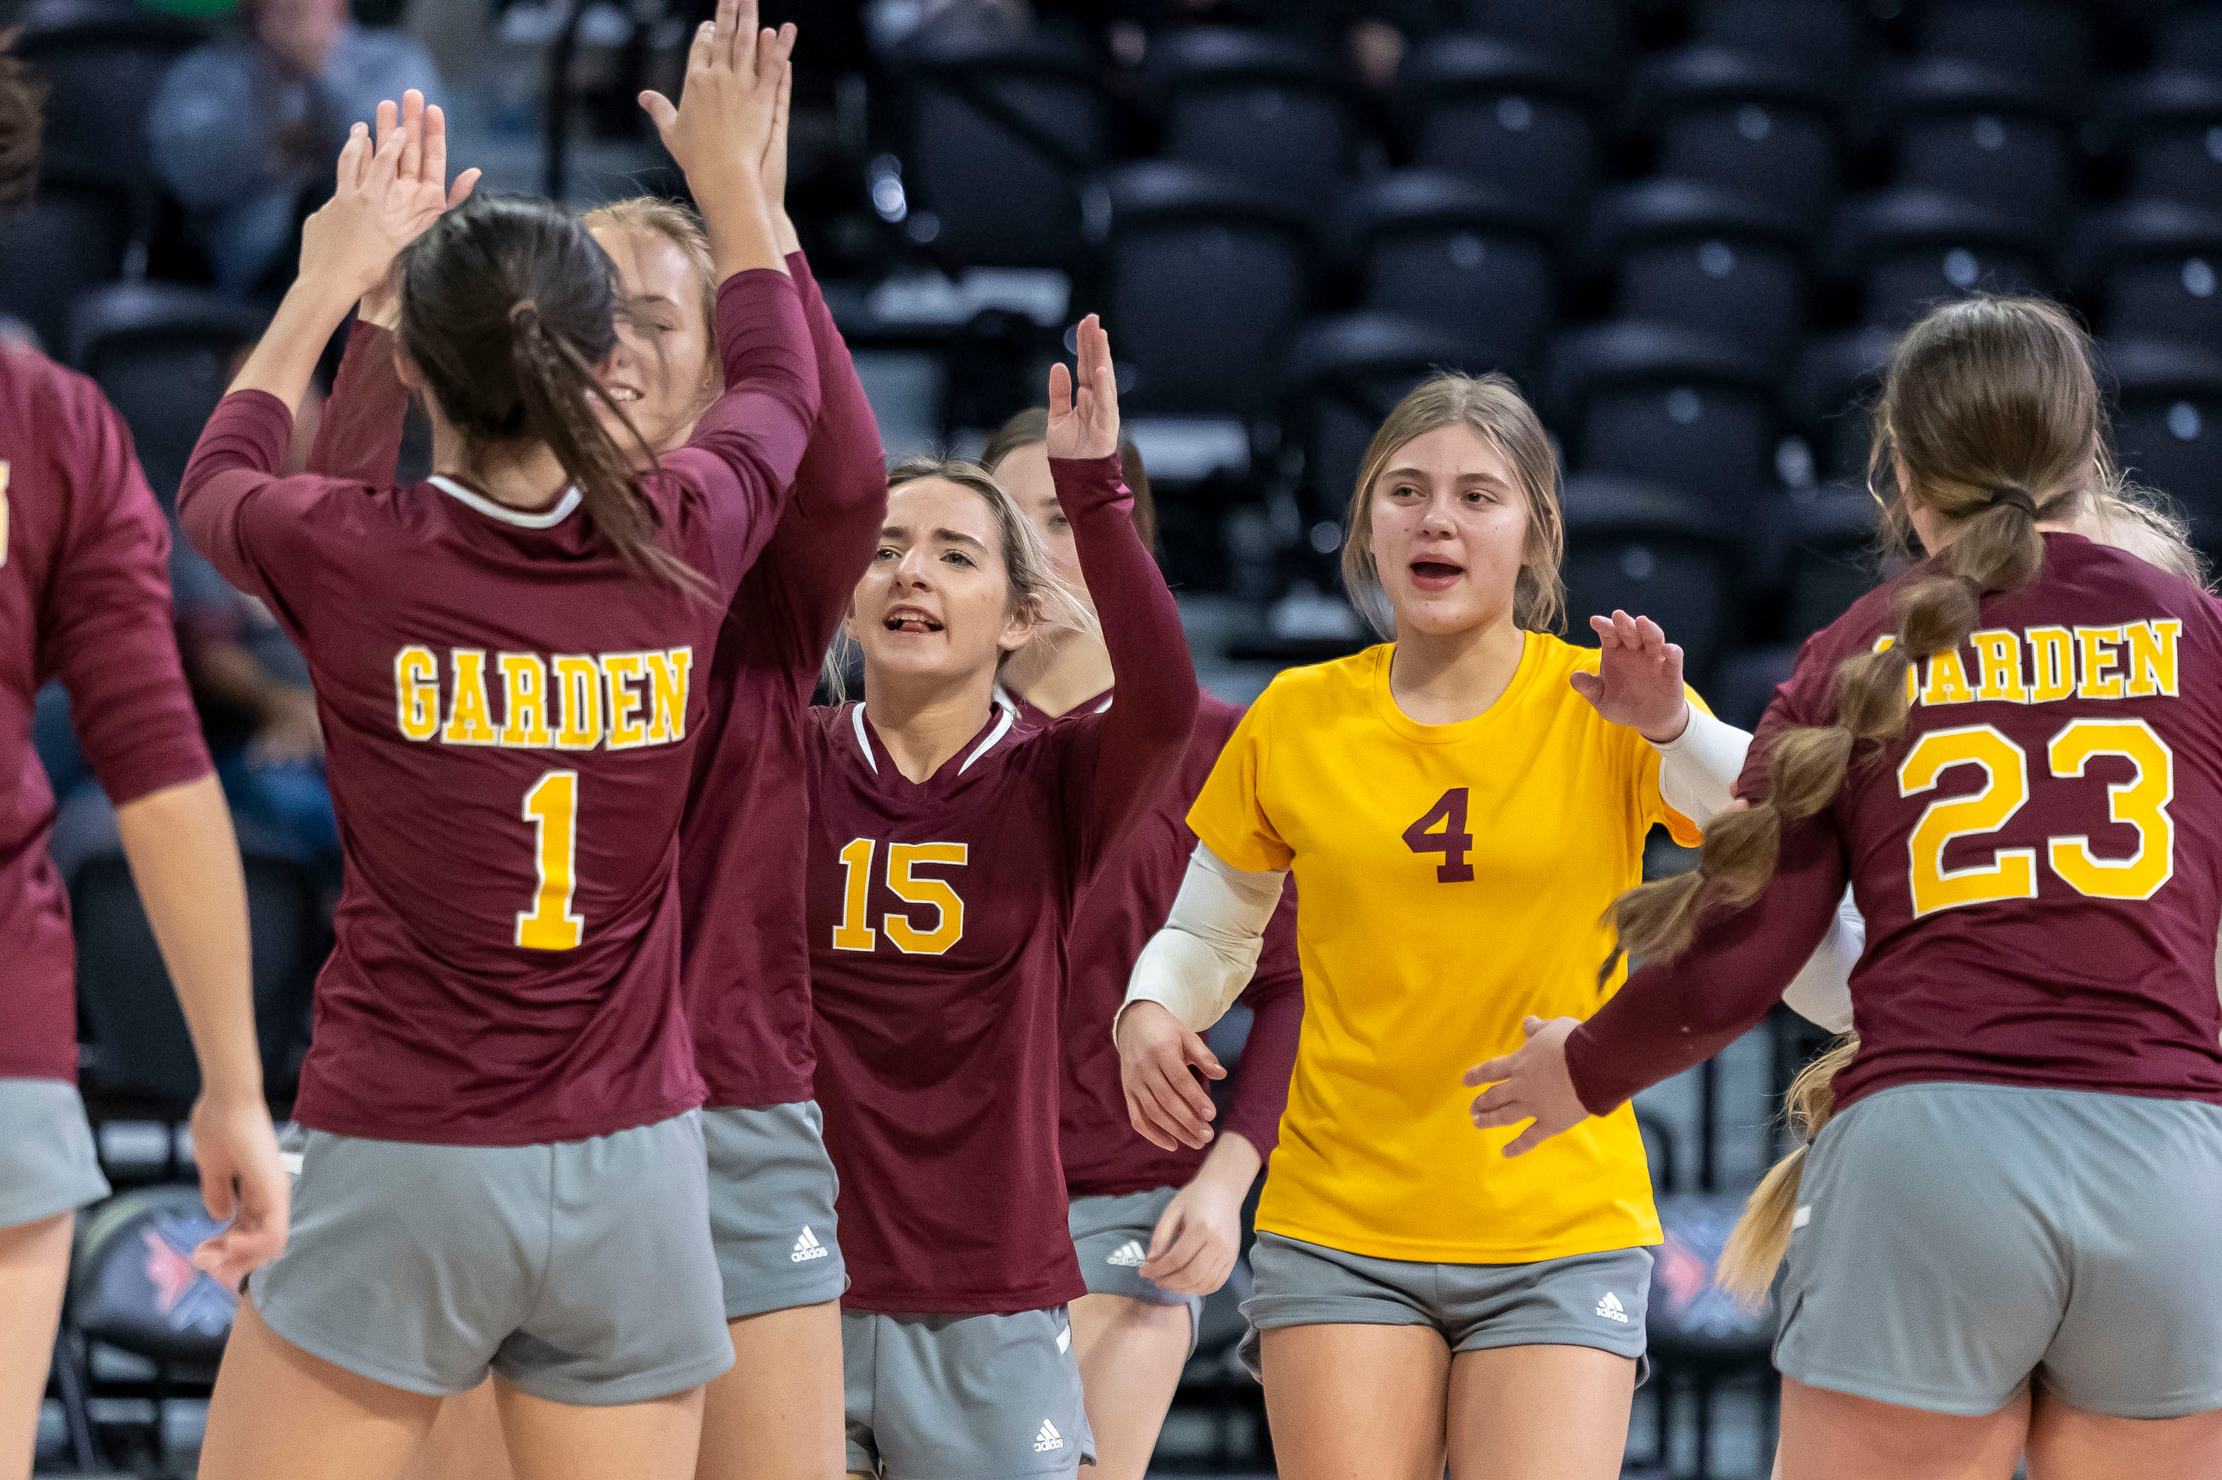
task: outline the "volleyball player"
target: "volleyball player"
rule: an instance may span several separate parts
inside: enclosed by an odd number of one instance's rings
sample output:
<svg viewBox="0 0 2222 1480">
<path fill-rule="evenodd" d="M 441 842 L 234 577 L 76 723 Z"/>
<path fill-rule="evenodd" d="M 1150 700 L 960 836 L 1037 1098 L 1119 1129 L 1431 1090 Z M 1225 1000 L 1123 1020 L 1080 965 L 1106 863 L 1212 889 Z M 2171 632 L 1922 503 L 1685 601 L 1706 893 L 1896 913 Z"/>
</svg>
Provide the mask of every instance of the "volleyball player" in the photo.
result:
<svg viewBox="0 0 2222 1480">
<path fill-rule="evenodd" d="M 1239 1256 L 1241 1205 L 1276 1139 L 1303 1010 L 1290 889 L 1267 929 L 1259 967 L 1240 998 L 1254 1013 L 1226 1119 L 1208 1146 L 1192 1145 L 1128 1114 L 1110 1029 L 1135 958 L 1167 914 L 1196 841 L 1184 816 L 1243 711 L 1206 693 L 1177 777 L 1098 871 L 1076 914 L 1069 944 L 1063 1034 L 1060 1143 L 1073 1239 L 1088 1292 L 1070 1306 L 1074 1342 L 1101 1476 L 1140 1480 L 1196 1336 L 1203 1297 L 1221 1287 Z M 1043 726 L 1111 705 L 1109 656 L 1099 631 L 1086 625 L 1042 629 L 1004 665 L 1004 682 L 1022 723 Z M 987 444 L 981 459 L 1040 530 L 1054 570 L 1085 602 L 1087 588 L 1048 465 L 1046 412 L 1036 407 L 1016 414 Z M 1121 459 L 1141 543 L 1154 549 L 1154 511 L 1137 456 L 1122 444 Z M 1213 1113 L 1199 1089 L 1200 1115 Z"/>
<path fill-rule="evenodd" d="M 886 470 L 872 413 L 783 206 L 789 71 L 785 74 L 761 169 L 766 204 L 809 321 L 824 402 L 776 533 L 741 585 L 702 679 L 709 693 L 681 835 L 682 974 L 698 1068 L 706 1080 L 711 1219 L 736 1365 L 706 1389 L 700 1477 L 839 1474 L 843 1456 L 838 1298 L 846 1282 L 834 1211 L 836 1181 L 812 1098 L 808 950 L 802 915 L 809 831 L 802 730 L 820 664 L 872 549 L 886 501 Z M 682 206 L 645 196 L 589 211 L 583 222 L 615 262 L 624 302 L 604 380 L 650 449 L 665 455 L 683 446 L 722 387 L 715 340 L 715 273 L 699 219 Z M 394 465 L 406 395 L 392 371 L 389 293 L 366 298 L 315 454 L 371 472 Z M 414 1471 L 427 1479 L 499 1476 L 507 1462 L 489 1388 L 446 1403 Z M 413 95 L 380 126 L 407 125 L 423 104 Z"/>
<path fill-rule="evenodd" d="M 717 268 L 724 393 L 686 446 L 638 476 L 591 406 L 614 335 L 611 264 L 580 225 L 545 202 L 473 200 L 445 213 L 444 160 L 402 130 L 375 154 L 362 129 L 349 142 L 334 200 L 307 225 L 301 276 L 203 438 L 180 495 L 186 529 L 231 581 L 264 598 L 310 659 L 349 867 L 297 1114 L 310 1128 L 292 1250 L 255 1279 L 219 1374 L 202 1467 L 211 1476 L 394 1475 L 429 1425 L 439 1395 L 468 1390 L 493 1368 L 510 1450 L 522 1475 L 691 1474 L 699 1440 L 700 1385 L 731 1365 L 708 1229 L 696 1076 L 680 998 L 675 848 L 693 731 L 705 708 L 692 671 L 778 514 L 819 400 L 808 330 L 761 199 L 757 173 L 786 46 L 728 1 L 693 44 L 683 98 L 663 130 L 705 212 Z M 435 479 L 400 489 L 270 473 L 323 342 L 404 247 L 400 345 L 433 419 Z"/>
<path fill-rule="evenodd" d="M 93 383 L 22 346 L 0 346 L 0 618 L 12 636 L 0 665 L 11 798 L 0 821 L 0 949 L 9 965 L 0 1000 L 0 1278 L 0 1477 L 28 1477 L 68 1269 L 75 1209 L 108 1193 L 75 1082 L 78 1061 L 72 940 L 66 886 L 47 855 L 56 803 L 30 738 L 37 690 L 55 676 L 68 688 L 75 733 L 116 810 L 117 832 L 194 1041 L 202 1085 L 191 1116 L 195 1158 L 209 1215 L 231 1225 L 197 1249 L 193 1261 L 228 1286 L 277 1253 L 286 1242 L 288 1190 L 264 1098 L 254 1025 L 244 884 L 228 811 L 203 742 L 174 639 L 167 575 L 168 528 L 135 458 L 129 433 Z M 18 206 L 30 195 L 38 166 L 41 93 L 0 41 L 0 206 Z"/>
<path fill-rule="evenodd" d="M 1477 1125 L 1532 1123 L 1507 1149 L 1521 1153 L 1715 1051 L 1763 1014 L 1850 880 L 1870 933 L 1851 987 L 1860 1040 L 1820 1090 L 1834 1105 L 1815 1144 L 1755 1195 L 1749 1242 L 1789 1253 L 1775 1361 L 1784 1374 L 1782 1472 L 1793 1480 L 2009 1476 L 2025 1448 L 2032 1477 L 2191 1479 L 2222 1465 L 2222 1089 L 2222 1012 L 2215 981 L 2222 796 L 2222 609 L 2207 591 L 2068 530 L 2114 480 L 2086 338 L 2065 312 L 2042 300 L 1977 298 L 1934 311 L 1895 350 L 1876 417 L 1875 466 L 1894 471 L 1898 513 L 1934 555 L 1812 639 L 1762 725 L 1744 785 L 1759 804 L 1715 825 L 1700 873 L 1632 895 L 1619 906 L 1621 941 L 1648 964 L 1588 1022 L 1531 1023 L 1526 1046 L 1472 1070 Z"/>
<path fill-rule="evenodd" d="M 1115 706 L 1038 729 L 1021 726 L 995 698 L 1000 660 L 1074 600 L 1050 570 L 1039 537 L 1007 494 L 975 467 L 943 463 L 897 469 L 874 561 L 856 589 L 846 629 L 863 653 L 865 701 L 812 712 L 813 819 L 808 895 L 818 1094 L 840 1183 L 841 1240 L 853 1285 L 842 1302 L 850 1471 L 867 1475 L 1073 1475 L 1092 1449 L 1064 1306 L 1082 1294 L 1058 1159 L 1058 1019 L 1066 941 L 1078 897 L 1176 769 L 1196 714 L 1197 692 L 1175 605 L 1128 515 L 1117 462 L 1118 418 L 1108 340 L 1093 315 L 1079 326 L 1077 387 L 1061 363 L 1051 371 L 1050 463 L 1120 688 Z"/>
<path fill-rule="evenodd" d="M 1344 574 L 1354 594 L 1394 615 L 1395 644 L 1280 676 L 1244 718 L 1189 817 L 1201 841 L 1166 928 L 1144 949 L 1116 1029 L 1123 1049 L 1139 1035 L 1168 1047 L 1127 1059 L 1126 1086 L 1145 1114 L 1180 1124 L 1195 1030 L 1216 1019 L 1247 973 L 1286 871 L 1296 874 L 1307 1013 L 1281 1138 L 1260 1204 L 1249 1315 L 1283 1474 L 1429 1476 L 1453 1472 L 1562 1478 L 1618 1475 L 1658 1225 L 1633 1115 L 1592 1128 L 1546 1166 L 1477 1161 L 1450 1085 L 1463 1043 L 1514 1041 L 1520 1019 L 1545 1002 L 1595 1003 L 1603 905 L 1640 875 L 1643 838 L 1656 821 L 1684 840 L 1729 791 L 1716 726 L 1680 682 L 1680 654 L 1649 621 L 1598 618 L 1602 651 L 1579 650 L 1548 635 L 1561 603 L 1559 478 L 1550 444 L 1532 411 L 1502 377 L 1440 376 L 1407 395 L 1373 438 L 1352 501 Z"/>
</svg>

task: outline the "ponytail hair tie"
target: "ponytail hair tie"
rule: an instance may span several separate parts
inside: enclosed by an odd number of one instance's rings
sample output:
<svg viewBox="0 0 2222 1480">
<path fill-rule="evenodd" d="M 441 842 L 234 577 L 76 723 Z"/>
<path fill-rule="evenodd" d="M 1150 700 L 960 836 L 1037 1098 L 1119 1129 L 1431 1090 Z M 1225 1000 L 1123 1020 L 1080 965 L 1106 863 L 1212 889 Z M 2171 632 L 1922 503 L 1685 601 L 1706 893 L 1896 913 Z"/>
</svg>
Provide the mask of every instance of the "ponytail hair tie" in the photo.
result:
<svg viewBox="0 0 2222 1480">
<path fill-rule="evenodd" d="M 2034 520 L 2037 516 L 2036 502 L 2028 492 L 2018 487 L 2002 486 L 1992 490 L 1992 506 L 2013 507 Z"/>
<path fill-rule="evenodd" d="M 525 298 L 518 301 L 509 311 L 508 316 L 513 323 L 520 321 L 527 313 L 537 314 L 537 305 L 535 300 L 531 298 Z"/>
</svg>

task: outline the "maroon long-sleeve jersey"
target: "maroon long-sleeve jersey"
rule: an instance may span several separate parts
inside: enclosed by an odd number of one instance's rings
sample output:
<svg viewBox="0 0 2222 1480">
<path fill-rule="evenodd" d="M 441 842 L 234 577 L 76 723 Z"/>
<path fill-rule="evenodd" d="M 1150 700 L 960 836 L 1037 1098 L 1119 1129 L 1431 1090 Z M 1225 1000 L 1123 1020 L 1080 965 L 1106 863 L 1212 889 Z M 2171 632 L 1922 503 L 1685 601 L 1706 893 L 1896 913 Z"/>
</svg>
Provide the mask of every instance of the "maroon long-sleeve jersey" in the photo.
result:
<svg viewBox="0 0 2222 1480">
<path fill-rule="evenodd" d="M 896 1313 L 1008 1313 L 1056 1306 L 1082 1294 L 1058 1152 L 1059 1011 L 1066 940 L 1081 890 L 1176 769 L 1199 702 L 1176 606 L 1129 520 L 1116 458 L 1051 464 L 1101 616 L 1121 698 L 1111 709 L 1031 731 L 998 707 L 979 734 L 922 784 L 901 775 L 859 704 L 811 710 L 809 733 L 813 805 L 807 887 L 819 1102 L 841 1186 L 838 1205 L 851 1308 Z"/>
<path fill-rule="evenodd" d="M 263 598 L 310 664 L 346 865 L 333 954 L 317 984 L 315 1032 L 295 1114 L 306 1125 L 343 1134 L 429 1143 L 515 1145 L 595 1136 L 679 1114 L 703 1098 L 680 1003 L 676 836 L 705 696 L 694 670 L 709 655 L 727 604 L 772 530 L 819 406 L 815 363 L 798 295 L 786 274 L 760 270 L 728 278 L 717 297 L 725 392 L 684 447 L 640 483 L 660 519 L 659 539 L 712 583 L 709 599 L 628 567 L 580 510 L 575 490 L 539 512 L 505 508 L 451 477 L 395 488 L 320 476 L 275 477 L 291 427 L 284 404 L 257 391 L 231 395 L 218 407 L 186 473 L 179 504 L 187 535 L 234 585 Z"/>
<path fill-rule="evenodd" d="M 1984 598 L 1972 642 L 1920 665 L 1906 734 L 1854 765 L 1833 807 L 1785 830 L 1774 880 L 1749 908 L 1709 914 L 1690 949 L 1670 962 L 1647 965 L 1567 1043 L 1568 1063 L 1584 1105 L 1598 1112 L 1716 1051 L 1761 1017 L 1823 936 L 1848 876 L 1867 925 L 1866 949 L 1850 980 L 1860 1054 L 1834 1081 L 1838 1109 L 1898 1083 L 1968 1081 L 2222 1102 L 2222 1008 L 2216 989 L 2216 933 L 2222 906 L 2222 606 L 2209 594 L 2119 551 L 2067 534 L 2047 534 L 2043 572 L 2028 588 Z M 1871 595 L 1810 642 L 1761 723 L 1741 788 L 1762 796 L 1770 746 L 1789 727 L 1829 723 L 1836 666 L 1894 632 L 1896 593 L 1932 564 Z"/>
<path fill-rule="evenodd" d="M 31 739 L 37 693 L 46 680 L 59 675 L 69 693 L 76 736 L 111 801 L 120 806 L 157 790 L 201 778 L 212 769 L 176 649 L 167 572 L 169 529 L 136 461 L 129 433 L 92 381 L 31 352 L 0 349 L 0 626 L 11 635 L 0 655 L 0 765 L 10 779 L 0 800 L 0 954 L 7 962 L 0 995 L 0 1076 L 75 1080 L 77 1058 L 73 947 L 65 888 L 47 853 L 56 801 Z"/>
<path fill-rule="evenodd" d="M 1125 1107 L 1118 1055 L 1110 1033 L 1135 961 L 1152 936 L 1164 926 L 1198 841 L 1185 816 L 1245 711 L 1206 693 L 1177 774 L 1104 862 L 1082 897 L 1068 942 L 1059 1137 L 1067 1190 L 1072 1197 L 1117 1195 L 1186 1183 L 1203 1163 L 1205 1150 L 1163 1151 L 1135 1132 Z M 1258 967 L 1240 1000 L 1255 1013 L 1219 1130 L 1243 1135 L 1265 1157 L 1275 1145 L 1292 1073 L 1303 1013 L 1294 887 L 1290 882 L 1265 932 Z M 1020 724 L 1037 729 L 1059 722 L 1023 700 L 1013 700 Z M 1098 712 L 1105 699 L 1076 706 L 1075 716 Z"/>
</svg>

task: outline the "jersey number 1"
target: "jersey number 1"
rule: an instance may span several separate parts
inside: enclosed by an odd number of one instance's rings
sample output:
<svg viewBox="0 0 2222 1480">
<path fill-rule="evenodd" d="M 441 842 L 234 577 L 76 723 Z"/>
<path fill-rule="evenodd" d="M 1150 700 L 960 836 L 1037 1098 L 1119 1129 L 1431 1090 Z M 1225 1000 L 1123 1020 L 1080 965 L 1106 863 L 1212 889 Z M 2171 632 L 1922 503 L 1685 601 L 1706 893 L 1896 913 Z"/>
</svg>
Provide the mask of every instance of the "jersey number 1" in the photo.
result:
<svg viewBox="0 0 2222 1480">
<path fill-rule="evenodd" d="M 524 949 L 567 950 L 577 947 L 583 938 L 584 917 L 572 912 L 575 878 L 578 795 L 578 775 L 572 770 L 550 770 L 528 789 L 523 799 L 522 816 L 535 827 L 537 880 L 533 908 L 516 915 L 515 944 Z"/>
<path fill-rule="evenodd" d="M 1468 789 L 1461 787 L 1447 790 L 1423 816 L 1408 827 L 1401 836 L 1405 844 L 1414 854 L 1441 853 L 1445 861 L 1436 869 L 1437 881 L 1446 883 L 1474 881 L 1475 871 L 1466 859 L 1476 842 L 1468 830 Z"/>
</svg>

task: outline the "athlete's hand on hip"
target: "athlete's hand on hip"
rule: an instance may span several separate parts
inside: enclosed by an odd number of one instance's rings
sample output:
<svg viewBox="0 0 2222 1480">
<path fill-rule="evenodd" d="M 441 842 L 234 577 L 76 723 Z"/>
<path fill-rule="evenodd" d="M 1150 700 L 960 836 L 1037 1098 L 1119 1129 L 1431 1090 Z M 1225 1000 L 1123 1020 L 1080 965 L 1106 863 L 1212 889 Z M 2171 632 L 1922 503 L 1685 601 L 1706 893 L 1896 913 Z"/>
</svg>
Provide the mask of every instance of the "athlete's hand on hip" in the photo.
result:
<svg viewBox="0 0 2222 1480">
<path fill-rule="evenodd" d="M 1610 617 L 1592 616 L 1588 621 L 1601 640 L 1601 655 L 1598 673 L 1576 672 L 1571 678 L 1572 686 L 1610 722 L 1633 728 L 1655 743 L 1666 744 L 1678 738 L 1687 724 L 1689 711 L 1683 683 L 1683 650 L 1666 640 L 1662 629 L 1648 617 L 1632 617 L 1617 608 Z"/>
<path fill-rule="evenodd" d="M 1098 315 L 1089 314 L 1077 326 L 1075 364 L 1071 371 L 1060 361 L 1052 365 L 1049 377 L 1047 447 L 1049 457 L 1060 459 L 1093 459 L 1115 455 L 1119 449 L 1119 418 L 1116 377 L 1107 337 Z"/>
<path fill-rule="evenodd" d="M 681 97 L 676 105 L 658 91 L 642 91 L 638 100 L 654 122 L 665 145 L 693 185 L 716 180 L 724 169 L 735 168 L 760 182 L 765 152 L 774 128 L 782 77 L 796 36 L 792 22 L 775 31 L 758 27 L 758 0 L 719 0 L 714 19 L 699 26 L 691 46 Z"/>
<path fill-rule="evenodd" d="M 1119 1018 L 1116 1036 L 1125 1100 L 1134 1129 L 1154 1145 L 1167 1151 L 1204 1148 L 1214 1136 L 1209 1124 L 1217 1111 L 1194 1070 L 1215 1081 L 1227 1075 L 1204 1041 L 1161 1004 L 1145 1000 L 1128 1005 Z"/>
<path fill-rule="evenodd" d="M 1157 1223 L 1140 1273 L 1169 1294 L 1207 1296 L 1220 1289 L 1233 1269 L 1240 1248 L 1240 1221 L 1243 1191 L 1229 1189 L 1216 1179 L 1201 1174 L 1177 1193 Z"/>
<path fill-rule="evenodd" d="M 356 124 L 340 157 L 334 196 L 304 223 L 300 275 L 358 299 L 370 294 L 388 277 L 396 258 L 449 208 L 469 195 L 479 172 L 467 171 L 451 193 L 445 184 L 446 140 L 444 117 L 438 108 L 425 109 L 421 93 L 410 91 L 401 107 L 401 117 L 374 142 L 368 125 Z M 381 117 L 396 104 L 381 104 Z"/>
<path fill-rule="evenodd" d="M 427 200 L 436 189 L 444 199 L 443 211 L 461 205 L 472 192 L 482 173 L 476 167 L 461 172 L 450 189 L 446 179 L 448 142 L 444 111 L 436 105 L 428 106 L 421 91 L 409 89 L 399 102 L 381 101 L 376 111 L 373 148 L 383 147 L 399 132 L 406 132 L 398 177 Z M 357 316 L 362 322 L 391 331 L 398 329 L 400 306 L 398 261 L 360 301 Z"/>
<path fill-rule="evenodd" d="M 1518 1051 L 1483 1062 L 1464 1073 L 1463 1081 L 1467 1086 L 1492 1085 L 1472 1102 L 1471 1115 L 1477 1129 L 1504 1128 L 1532 1119 L 1532 1123 L 1503 1149 L 1506 1156 L 1520 1156 L 1545 1140 L 1577 1125 L 1589 1115 L 1576 1093 L 1566 1064 L 1565 1042 L 1581 1021 L 1568 1017 L 1546 1020 L 1530 1015 L 1521 1024 L 1528 1041 Z"/>
<path fill-rule="evenodd" d="M 279 1255 L 285 1247 L 289 1227 L 290 1180 L 283 1167 L 269 1112 L 258 1094 L 215 1098 L 205 1093 L 194 1107 L 190 1125 L 204 1202 L 210 1216 L 230 1225 L 199 1245 L 192 1257 L 193 1264 L 230 1289 L 250 1272 Z"/>
</svg>

